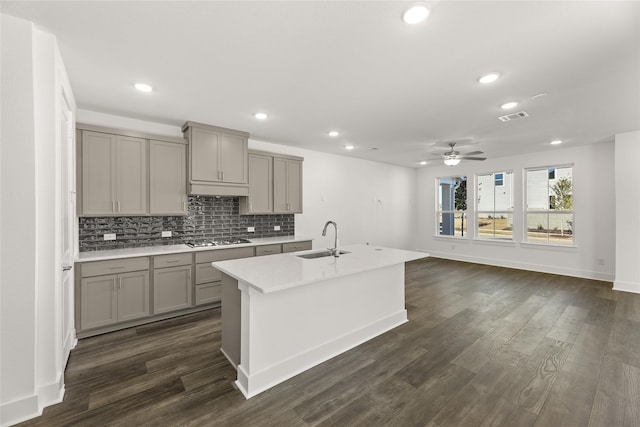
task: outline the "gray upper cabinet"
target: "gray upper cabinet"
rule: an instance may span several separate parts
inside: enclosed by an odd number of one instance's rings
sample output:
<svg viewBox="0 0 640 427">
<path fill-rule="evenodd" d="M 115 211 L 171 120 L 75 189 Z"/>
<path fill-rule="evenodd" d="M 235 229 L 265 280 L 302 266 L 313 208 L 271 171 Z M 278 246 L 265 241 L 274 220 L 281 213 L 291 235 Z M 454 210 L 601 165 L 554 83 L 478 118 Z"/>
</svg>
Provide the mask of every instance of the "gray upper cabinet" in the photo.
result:
<svg viewBox="0 0 640 427">
<path fill-rule="evenodd" d="M 78 132 L 77 173 L 78 215 L 84 216 L 185 215 L 187 208 L 187 163 L 186 152 L 187 142 L 181 138 L 158 136 L 133 131 L 114 129 L 77 123 Z"/>
<path fill-rule="evenodd" d="M 287 158 L 274 157 L 273 166 L 273 197 L 274 213 L 302 213 L 303 209 L 302 195 L 302 160 Z"/>
<path fill-rule="evenodd" d="M 243 214 L 268 214 L 273 212 L 273 157 L 268 155 L 249 152 L 249 194 L 248 198 L 240 198 L 240 212 Z"/>
<path fill-rule="evenodd" d="M 251 150 L 249 154 L 249 197 L 240 199 L 240 214 L 301 213 L 303 209 L 302 198 L 302 164 L 304 158 L 274 153 Z"/>
<path fill-rule="evenodd" d="M 81 144 L 82 160 L 82 215 L 143 215 L 148 212 L 147 201 L 147 143 L 146 139 L 88 131 L 83 131 Z"/>
<path fill-rule="evenodd" d="M 186 144 L 182 144 L 162 141 L 151 140 L 149 144 L 150 156 L 150 173 L 149 178 L 150 200 L 150 215 L 185 215 L 187 211 L 186 166 Z"/>
<path fill-rule="evenodd" d="M 188 194 L 244 196 L 248 196 L 248 133 L 194 122 L 186 122 L 182 128 L 185 137 L 189 142 L 189 161 L 188 165 L 189 183 Z"/>
</svg>

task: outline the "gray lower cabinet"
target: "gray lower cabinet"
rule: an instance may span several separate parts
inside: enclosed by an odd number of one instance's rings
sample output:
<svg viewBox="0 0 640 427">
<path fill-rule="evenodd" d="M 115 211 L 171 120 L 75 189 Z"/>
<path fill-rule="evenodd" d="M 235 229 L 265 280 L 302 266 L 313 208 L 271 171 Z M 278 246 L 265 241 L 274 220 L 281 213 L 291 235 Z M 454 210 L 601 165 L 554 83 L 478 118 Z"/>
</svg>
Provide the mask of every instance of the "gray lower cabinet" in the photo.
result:
<svg viewBox="0 0 640 427">
<path fill-rule="evenodd" d="M 284 243 L 282 245 L 282 253 L 296 252 L 298 251 L 311 250 L 312 248 L 312 242 L 310 241 L 302 241 L 298 242 Z"/>
<path fill-rule="evenodd" d="M 254 247 L 244 247 L 240 248 L 220 249 L 218 250 L 195 252 L 195 292 L 196 298 L 195 305 L 201 305 L 216 302 L 221 300 L 221 287 L 222 273 L 211 265 L 212 262 L 234 259 L 250 257 L 254 256 L 255 252 Z"/>
<path fill-rule="evenodd" d="M 153 304 L 154 314 L 160 314 L 192 307 L 192 253 L 184 253 L 182 254 L 175 254 L 156 256 L 154 258 Z"/>
<path fill-rule="evenodd" d="M 144 318 L 150 316 L 150 302 L 149 263 L 148 257 L 121 260 L 103 261 L 83 264 L 81 268 L 79 315 L 79 331 L 108 326 L 118 323 Z"/>
</svg>

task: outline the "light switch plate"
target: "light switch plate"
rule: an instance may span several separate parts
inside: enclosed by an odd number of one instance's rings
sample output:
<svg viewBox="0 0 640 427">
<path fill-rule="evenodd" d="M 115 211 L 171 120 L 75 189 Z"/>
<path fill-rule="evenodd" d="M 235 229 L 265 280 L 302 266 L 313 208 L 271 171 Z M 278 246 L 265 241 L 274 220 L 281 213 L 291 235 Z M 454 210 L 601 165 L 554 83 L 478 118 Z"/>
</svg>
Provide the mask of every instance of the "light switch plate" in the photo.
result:
<svg viewBox="0 0 640 427">
<path fill-rule="evenodd" d="M 274 226 L 274 231 L 280 231 L 280 229 L 281 229 L 279 225 L 275 225 L 277 226 Z"/>
<path fill-rule="evenodd" d="M 247 227 L 247 232 L 253 233 L 254 231 L 255 233 L 255 227 Z"/>
<path fill-rule="evenodd" d="M 105 241 L 109 241 L 116 240 L 116 234 L 114 233 L 107 233 L 109 234 L 104 234 L 103 237 Z"/>
<path fill-rule="evenodd" d="M 172 231 L 162 231 L 161 237 L 164 238 L 171 237 L 172 235 Z"/>
</svg>

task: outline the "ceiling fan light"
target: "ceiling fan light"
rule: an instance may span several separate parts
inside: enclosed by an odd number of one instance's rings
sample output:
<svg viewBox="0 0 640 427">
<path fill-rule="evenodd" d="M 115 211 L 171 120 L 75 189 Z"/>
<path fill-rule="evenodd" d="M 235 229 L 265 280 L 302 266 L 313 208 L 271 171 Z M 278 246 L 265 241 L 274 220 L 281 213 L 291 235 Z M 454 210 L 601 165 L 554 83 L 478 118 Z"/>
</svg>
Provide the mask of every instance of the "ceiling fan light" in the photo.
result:
<svg viewBox="0 0 640 427">
<path fill-rule="evenodd" d="M 456 157 L 445 157 L 443 161 L 445 165 L 450 166 L 455 166 L 459 164 L 460 163 L 460 159 Z"/>
<path fill-rule="evenodd" d="M 423 21 L 427 18 L 429 14 L 429 10 L 426 4 L 416 4 L 411 6 L 404 11 L 402 15 L 402 19 L 405 23 L 410 24 L 415 24 L 419 23 Z"/>
<path fill-rule="evenodd" d="M 482 84 L 487 84 L 491 83 L 495 81 L 500 77 L 500 73 L 494 72 L 493 73 L 489 73 L 482 76 L 478 79 L 478 82 Z"/>
</svg>

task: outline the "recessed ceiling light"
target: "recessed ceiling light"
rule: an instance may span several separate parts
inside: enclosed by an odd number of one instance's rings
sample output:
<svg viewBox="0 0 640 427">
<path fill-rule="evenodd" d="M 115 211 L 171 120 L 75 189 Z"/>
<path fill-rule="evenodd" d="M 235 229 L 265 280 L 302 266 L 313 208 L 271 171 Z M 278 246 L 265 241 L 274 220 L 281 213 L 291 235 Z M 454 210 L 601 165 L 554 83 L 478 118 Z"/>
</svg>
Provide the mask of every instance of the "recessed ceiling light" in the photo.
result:
<svg viewBox="0 0 640 427">
<path fill-rule="evenodd" d="M 145 92 L 150 92 L 153 90 L 152 86 L 149 85 L 144 83 L 138 83 L 134 84 L 134 86 L 138 91 Z"/>
<path fill-rule="evenodd" d="M 353 150 L 355 147 L 352 145 L 346 145 L 344 148 L 347 150 Z"/>
<path fill-rule="evenodd" d="M 561 140 L 554 140 L 549 142 L 551 143 L 549 144 L 554 145 L 558 145 L 563 143 L 563 141 Z"/>
<path fill-rule="evenodd" d="M 418 163 L 421 165 L 426 165 L 427 163 L 427 161 L 423 161 L 425 160 L 421 161 Z"/>
<path fill-rule="evenodd" d="M 500 77 L 500 73 L 494 72 L 493 73 L 489 73 L 482 76 L 478 79 L 478 82 L 482 84 L 486 84 L 494 82 Z"/>
<path fill-rule="evenodd" d="M 402 19 L 405 23 L 410 24 L 415 24 L 419 23 L 423 21 L 427 18 L 429 14 L 429 10 L 426 4 L 420 3 L 419 4 L 415 4 L 406 9 L 405 10 L 402 15 Z"/>
<path fill-rule="evenodd" d="M 267 114 L 262 112 L 257 112 L 259 113 L 255 113 L 254 116 L 257 119 L 261 120 L 265 120 L 269 117 L 268 116 Z"/>
<path fill-rule="evenodd" d="M 548 95 L 545 93 L 539 93 L 537 94 L 532 96 L 531 99 L 534 99 L 546 96 Z"/>
<path fill-rule="evenodd" d="M 337 131 L 331 131 L 327 134 L 331 137 L 336 137 L 340 135 L 341 134 Z"/>
<path fill-rule="evenodd" d="M 518 102 L 513 101 L 502 104 L 501 107 L 503 109 L 510 109 L 515 108 L 518 104 Z"/>
</svg>

